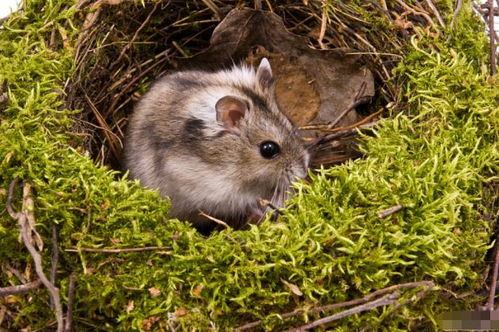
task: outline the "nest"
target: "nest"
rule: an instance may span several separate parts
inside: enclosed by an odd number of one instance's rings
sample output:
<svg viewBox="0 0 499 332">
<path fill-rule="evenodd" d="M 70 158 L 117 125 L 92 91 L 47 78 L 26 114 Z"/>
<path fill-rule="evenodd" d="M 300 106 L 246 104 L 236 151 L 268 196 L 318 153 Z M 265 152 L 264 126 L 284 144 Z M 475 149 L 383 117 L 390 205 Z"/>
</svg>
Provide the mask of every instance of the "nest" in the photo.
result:
<svg viewBox="0 0 499 332">
<path fill-rule="evenodd" d="M 199 59 L 209 47 L 209 39 L 217 25 L 233 8 L 262 6 L 259 2 L 243 1 L 162 1 L 141 3 L 117 1 L 84 1 L 79 4 L 86 16 L 82 16 L 83 30 L 78 40 L 75 55 L 76 70 L 72 81 L 67 87 L 67 107 L 71 109 L 82 109 L 73 132 L 80 137 L 77 144 L 82 144 L 98 163 L 119 169 L 127 120 L 137 99 L 146 91 L 149 84 L 162 75 L 178 68 L 182 68 L 193 59 Z M 351 128 L 373 121 L 382 114 L 387 104 L 393 107 L 397 94 L 397 86 L 390 83 L 391 73 L 404 51 L 404 40 L 408 39 L 411 33 L 420 33 L 416 26 L 438 34 L 431 17 L 431 8 L 420 5 L 411 6 L 399 0 L 390 7 L 381 6 L 374 2 L 367 3 L 361 6 L 339 2 L 332 5 L 312 1 L 266 1 L 263 10 L 272 12 L 280 16 L 289 31 L 306 38 L 309 47 L 321 50 L 342 50 L 349 55 L 355 54 L 358 64 L 366 66 L 373 73 L 375 90 L 374 98 L 370 98 L 368 103 L 356 103 L 344 112 L 356 112 L 357 116 L 346 121 L 305 126 L 306 130 L 312 129 L 315 136 L 329 134 L 329 139 L 322 140 L 324 153 L 319 153 L 313 166 L 337 164 L 360 155 L 355 146 L 355 139 L 347 138 L 357 132 Z M 370 11 L 379 11 L 395 24 L 389 26 L 380 18 L 368 20 Z"/>
</svg>

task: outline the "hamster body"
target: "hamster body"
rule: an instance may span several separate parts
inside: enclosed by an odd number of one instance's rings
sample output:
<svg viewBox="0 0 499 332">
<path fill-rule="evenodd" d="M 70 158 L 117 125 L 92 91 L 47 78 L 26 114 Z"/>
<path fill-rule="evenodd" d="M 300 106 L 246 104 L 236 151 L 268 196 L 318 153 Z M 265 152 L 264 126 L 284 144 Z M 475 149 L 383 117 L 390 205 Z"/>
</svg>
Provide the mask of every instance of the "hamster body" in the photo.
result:
<svg viewBox="0 0 499 332">
<path fill-rule="evenodd" d="M 205 228 L 214 223 L 199 215 L 200 211 L 219 219 L 237 228 L 245 223 L 249 215 L 263 217 L 265 211 L 258 202 L 264 198 L 277 207 L 283 207 L 291 183 L 294 179 L 306 177 L 310 157 L 300 140 L 293 125 L 279 109 L 275 98 L 271 67 L 267 59 L 263 59 L 257 70 L 244 66 L 236 66 L 231 69 L 216 72 L 182 71 L 159 78 L 137 104 L 130 120 L 125 147 L 125 163 L 132 178 L 139 179 L 142 185 L 159 191 L 162 196 L 172 198 L 171 217 L 191 221 L 197 228 Z"/>
</svg>

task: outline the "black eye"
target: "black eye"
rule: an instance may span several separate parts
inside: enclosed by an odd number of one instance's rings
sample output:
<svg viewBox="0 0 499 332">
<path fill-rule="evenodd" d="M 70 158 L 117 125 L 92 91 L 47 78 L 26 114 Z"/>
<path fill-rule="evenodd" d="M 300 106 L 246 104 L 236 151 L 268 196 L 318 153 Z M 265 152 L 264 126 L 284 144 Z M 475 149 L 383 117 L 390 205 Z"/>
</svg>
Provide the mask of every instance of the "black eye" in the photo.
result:
<svg viewBox="0 0 499 332">
<path fill-rule="evenodd" d="M 267 159 L 271 159 L 277 156 L 280 152 L 280 148 L 278 144 L 272 141 L 265 141 L 260 144 L 260 152 L 263 157 Z"/>
</svg>

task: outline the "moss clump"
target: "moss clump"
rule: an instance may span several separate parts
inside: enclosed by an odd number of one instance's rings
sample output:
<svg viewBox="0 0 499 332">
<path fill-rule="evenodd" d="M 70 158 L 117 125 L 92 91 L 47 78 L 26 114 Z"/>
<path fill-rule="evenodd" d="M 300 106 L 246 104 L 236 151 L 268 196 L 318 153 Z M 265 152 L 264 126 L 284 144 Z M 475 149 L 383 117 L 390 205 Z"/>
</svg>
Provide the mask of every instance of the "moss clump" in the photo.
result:
<svg viewBox="0 0 499 332">
<path fill-rule="evenodd" d="M 9 99 L 0 112 L 0 200 L 5 205 L 7 186 L 16 176 L 32 184 L 35 192 L 37 228 L 49 248 L 51 223 L 57 224 L 62 261 L 59 267 L 59 284 L 65 303 L 69 274 L 77 271 L 74 321 L 77 330 L 168 330 L 170 324 L 186 330 L 215 328 L 227 330 L 261 318 L 267 330 L 278 330 L 316 318 L 315 314 L 297 316 L 290 320 L 281 320 L 277 314 L 352 299 L 382 287 L 408 281 L 432 280 L 439 285 L 420 301 L 394 311 L 389 306 L 338 321 L 334 326 L 337 331 L 349 331 L 367 326 L 377 330 L 420 330 L 424 327 L 435 329 L 435 314 L 454 308 L 469 308 L 483 300 L 477 295 L 455 300 L 450 294 L 479 291 L 492 226 L 479 215 L 488 202 L 482 200 L 484 184 L 494 180 L 497 169 L 498 92 L 493 79 L 486 75 L 483 53 L 484 37 L 478 25 L 462 23 L 474 21 L 469 11 L 462 12 L 453 34 L 462 38 L 434 39 L 423 31 L 403 45 L 407 51 L 390 84 L 398 88 L 400 100 L 407 102 L 392 119 L 382 120 L 373 137 L 364 137 L 362 147 L 368 157 L 335 168 L 318 170 L 310 184 L 297 184 L 297 192 L 278 223 L 266 222 L 247 231 L 224 230 L 205 239 L 186 223 L 168 219 L 168 204 L 155 193 L 121 178 L 118 173 L 96 166 L 88 155 L 68 145 L 75 140 L 70 131 L 72 111 L 64 109 L 64 85 L 74 70 L 72 47 L 78 35 L 77 19 L 81 14 L 71 1 L 27 1 L 23 12 L 14 15 L 0 32 L 0 82 L 7 82 Z M 46 291 L 39 288 L 32 297 L 18 296 L 0 300 L 17 316 L 4 322 L 7 328 L 45 328 L 53 322 Z M 21 271 L 29 270 L 31 260 L 19 241 L 15 222 L 3 211 L 0 217 L 0 260 Z M 158 245 L 162 250 L 133 253 L 112 254 L 64 251 L 70 248 L 126 248 Z M 389 217 L 379 218 L 376 212 L 397 204 L 405 205 L 405 209 Z M 3 264 L 0 279 L 2 285 L 19 284 L 17 279 Z M 50 250 L 46 248 L 43 253 L 46 268 L 50 265 Z M 402 299 L 410 299 L 417 290 L 402 291 Z M 14 199 L 17 210 L 20 195 L 17 191 Z"/>
</svg>

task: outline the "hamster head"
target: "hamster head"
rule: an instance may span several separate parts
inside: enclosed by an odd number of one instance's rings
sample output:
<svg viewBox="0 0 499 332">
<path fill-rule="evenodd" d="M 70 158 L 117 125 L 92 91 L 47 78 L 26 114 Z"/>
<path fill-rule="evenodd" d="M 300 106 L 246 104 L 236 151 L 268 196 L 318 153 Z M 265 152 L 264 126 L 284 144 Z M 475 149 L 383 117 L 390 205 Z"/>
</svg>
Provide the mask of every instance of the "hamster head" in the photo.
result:
<svg viewBox="0 0 499 332">
<path fill-rule="evenodd" d="M 231 172 L 232 181 L 238 183 L 240 190 L 257 199 L 266 199 L 278 207 L 282 207 L 289 191 L 291 182 L 296 179 L 306 177 L 310 156 L 297 134 L 296 129 L 285 115 L 280 111 L 275 96 L 272 71 L 268 60 L 264 58 L 261 62 L 252 80 L 234 86 L 235 95 L 227 95 L 219 99 L 215 104 L 217 122 L 223 127 L 219 144 L 223 144 L 220 148 L 224 149 L 225 154 L 223 158 L 225 165 L 232 169 L 238 169 L 240 172 Z"/>
</svg>

